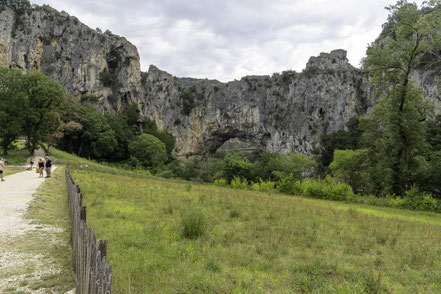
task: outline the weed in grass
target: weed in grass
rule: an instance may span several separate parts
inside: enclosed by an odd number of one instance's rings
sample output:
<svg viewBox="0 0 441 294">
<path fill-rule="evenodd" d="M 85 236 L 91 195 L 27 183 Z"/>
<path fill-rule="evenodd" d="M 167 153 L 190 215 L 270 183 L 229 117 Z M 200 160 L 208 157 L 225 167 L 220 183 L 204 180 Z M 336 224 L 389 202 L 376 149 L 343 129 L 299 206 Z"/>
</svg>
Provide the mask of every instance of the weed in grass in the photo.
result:
<svg viewBox="0 0 441 294">
<path fill-rule="evenodd" d="M 209 260 L 205 265 L 206 269 L 213 272 L 221 272 L 222 269 L 219 263 L 218 263 L 213 260 Z"/>
<path fill-rule="evenodd" d="M 236 218 L 240 217 L 240 215 L 239 211 L 235 210 L 237 209 L 233 209 L 231 210 L 230 211 L 230 215 L 229 213 L 230 218 Z"/>
<path fill-rule="evenodd" d="M 201 210 L 199 209 L 192 209 L 182 217 L 182 232 L 184 237 L 186 238 L 193 239 L 197 238 L 203 234 L 205 232 L 206 228 L 206 222 L 205 217 Z"/>
<path fill-rule="evenodd" d="M 166 208 L 164 209 L 165 213 L 169 214 L 173 214 L 174 210 L 174 206 L 172 202 L 170 201 L 168 201 L 168 204 Z"/>
<path fill-rule="evenodd" d="M 366 275 L 366 276 L 364 284 L 365 284 L 365 293 L 372 294 L 386 293 L 388 292 L 386 288 L 382 286 L 381 276 L 381 272 L 379 272 L 377 276 L 372 272 L 371 272 Z"/>
</svg>

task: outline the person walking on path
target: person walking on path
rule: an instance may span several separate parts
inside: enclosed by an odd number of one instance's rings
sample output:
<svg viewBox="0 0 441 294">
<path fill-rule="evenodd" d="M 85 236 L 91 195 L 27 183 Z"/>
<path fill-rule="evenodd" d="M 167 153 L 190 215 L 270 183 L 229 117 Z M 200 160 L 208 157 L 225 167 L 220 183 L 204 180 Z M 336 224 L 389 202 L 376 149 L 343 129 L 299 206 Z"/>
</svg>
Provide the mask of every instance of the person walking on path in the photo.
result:
<svg viewBox="0 0 441 294">
<path fill-rule="evenodd" d="M 5 164 L 3 158 L 0 158 L 0 177 L 1 181 L 5 181 L 3 177 L 4 169 Z"/>
<path fill-rule="evenodd" d="M 40 158 L 39 163 L 38 161 L 39 177 L 41 178 L 45 177 L 44 176 L 43 172 L 45 167 L 45 162 L 43 158 Z"/>
<path fill-rule="evenodd" d="M 45 159 L 46 174 L 46 178 L 52 177 L 51 176 L 51 174 L 52 162 L 49 156 L 46 156 Z"/>
</svg>

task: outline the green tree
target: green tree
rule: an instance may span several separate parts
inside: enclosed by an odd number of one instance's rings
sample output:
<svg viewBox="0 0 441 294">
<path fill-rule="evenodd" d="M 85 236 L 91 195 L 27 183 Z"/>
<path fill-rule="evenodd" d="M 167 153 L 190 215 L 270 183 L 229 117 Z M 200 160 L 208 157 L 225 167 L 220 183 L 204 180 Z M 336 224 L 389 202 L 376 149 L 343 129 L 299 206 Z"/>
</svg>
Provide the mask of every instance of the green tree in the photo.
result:
<svg viewBox="0 0 441 294">
<path fill-rule="evenodd" d="M 355 192 L 361 192 L 364 185 L 363 180 L 365 179 L 364 174 L 364 164 L 366 160 L 367 150 L 363 149 L 359 149 L 357 150 L 335 150 L 332 163 L 329 166 L 334 176 L 339 179 L 350 185 Z"/>
<path fill-rule="evenodd" d="M 417 168 L 418 161 L 414 159 L 419 155 L 424 144 L 424 120 L 430 116 L 430 106 L 423 98 L 423 91 L 411 79 L 416 70 L 425 65 L 423 61 L 430 55 L 436 55 L 440 48 L 439 28 L 441 27 L 440 1 L 432 1 L 428 3 L 424 10 L 419 10 L 416 4 L 405 1 L 400 1 L 396 4 L 387 8 L 390 12 L 383 36 L 368 47 L 367 56 L 363 62 L 364 69 L 368 72 L 376 96 L 380 99 L 368 119 L 362 122 L 365 132 L 364 139 L 369 148 L 369 164 L 371 179 L 374 185 L 373 193 L 391 192 L 400 195 L 412 185 L 411 171 Z"/>
<path fill-rule="evenodd" d="M 143 124 L 143 132 L 147 134 L 150 134 L 156 137 L 164 143 L 166 147 L 167 154 L 170 156 L 175 146 L 175 142 L 176 142 L 175 138 L 169 133 L 167 129 L 165 129 L 159 130 L 154 120 L 146 120 Z"/>
<path fill-rule="evenodd" d="M 6 155 L 12 144 L 22 133 L 23 127 L 23 115 L 24 105 L 27 99 L 26 91 L 23 86 L 23 75 L 17 70 L 9 70 L 4 68 L 0 68 L 0 143 L 4 153 Z"/>
<path fill-rule="evenodd" d="M 229 183 L 235 177 L 250 179 L 252 169 L 253 165 L 238 148 L 234 148 L 226 153 L 223 162 L 223 171 L 224 175 Z"/>
<path fill-rule="evenodd" d="M 167 156 L 165 144 L 158 139 L 154 136 L 149 134 L 141 134 L 140 136 L 136 137 L 136 139 L 129 144 L 129 149 L 130 153 L 138 159 L 146 167 L 155 167 L 163 163 L 167 160 Z"/>
<path fill-rule="evenodd" d="M 330 134 L 326 134 L 322 135 L 320 139 L 320 143 L 319 156 L 317 157 L 318 169 L 318 173 L 323 175 L 326 174 L 329 165 L 333 160 L 334 150 L 338 149 L 342 150 L 347 149 L 356 149 L 360 148 L 360 144 L 362 133 L 362 131 L 359 127 L 359 118 L 351 118 L 346 125 L 347 130 L 339 130 L 336 132 Z"/>
<path fill-rule="evenodd" d="M 82 105 L 80 109 L 80 115 L 79 122 L 82 126 L 81 132 L 78 139 L 79 144 L 77 154 L 84 157 L 91 157 L 101 159 L 106 158 L 110 158 L 117 145 L 117 141 L 115 137 L 115 133 L 103 115 L 89 105 Z"/>
<path fill-rule="evenodd" d="M 31 155 L 47 137 L 51 131 L 57 127 L 57 117 L 55 111 L 57 106 L 61 103 L 64 92 L 60 84 L 51 80 L 40 72 L 32 72 L 24 75 L 23 86 L 26 92 L 27 97 L 23 113 L 22 112 L 23 126 L 23 134 L 27 137 L 26 146 Z"/>
<path fill-rule="evenodd" d="M 307 155 L 298 153 L 288 153 L 283 155 L 279 154 L 272 154 L 271 158 L 267 164 L 267 168 L 271 173 L 273 180 L 274 178 L 274 172 L 282 173 L 286 176 L 296 181 L 301 179 L 312 174 L 317 165 L 313 158 Z"/>
</svg>

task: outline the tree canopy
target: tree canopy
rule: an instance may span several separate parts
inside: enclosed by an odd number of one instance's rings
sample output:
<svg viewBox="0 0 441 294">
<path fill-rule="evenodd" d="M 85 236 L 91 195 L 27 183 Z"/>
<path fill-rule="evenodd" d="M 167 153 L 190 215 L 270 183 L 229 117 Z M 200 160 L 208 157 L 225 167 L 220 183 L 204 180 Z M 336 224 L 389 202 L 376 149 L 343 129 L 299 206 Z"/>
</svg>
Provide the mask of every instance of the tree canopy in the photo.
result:
<svg viewBox="0 0 441 294">
<path fill-rule="evenodd" d="M 398 3 L 387 8 L 390 12 L 383 36 L 369 46 L 366 57 L 363 62 L 364 68 L 368 74 L 378 101 L 368 119 L 362 121 L 365 142 L 369 147 L 369 167 L 372 182 L 376 185 L 371 192 L 377 193 L 382 192 L 401 194 L 413 185 L 412 170 L 417 169 L 418 165 L 417 155 L 421 154 L 424 146 L 424 121 L 432 115 L 432 107 L 423 97 L 423 89 L 413 82 L 412 78 L 416 71 L 427 65 L 424 61 L 430 56 L 439 54 L 441 46 L 440 32 L 441 22 L 441 9 L 439 1 L 430 1 L 423 10 L 418 9 L 417 4 L 400 1 Z"/>
</svg>

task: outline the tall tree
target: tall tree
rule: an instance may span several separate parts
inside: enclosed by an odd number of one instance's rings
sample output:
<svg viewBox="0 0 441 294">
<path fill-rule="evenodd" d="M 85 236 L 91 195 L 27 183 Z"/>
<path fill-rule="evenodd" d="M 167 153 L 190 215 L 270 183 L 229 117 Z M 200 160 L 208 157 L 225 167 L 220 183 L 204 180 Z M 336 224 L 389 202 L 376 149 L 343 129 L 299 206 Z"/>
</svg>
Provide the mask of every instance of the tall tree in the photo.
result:
<svg viewBox="0 0 441 294">
<path fill-rule="evenodd" d="M 32 72 L 25 75 L 24 78 L 23 85 L 26 91 L 27 98 L 22 116 L 24 125 L 23 130 L 24 135 L 27 137 L 26 146 L 29 152 L 32 154 L 56 126 L 57 121 L 55 114 L 55 110 L 62 100 L 64 92 L 60 84 L 51 80 L 40 72 Z"/>
<path fill-rule="evenodd" d="M 428 102 L 423 99 L 423 90 L 411 80 L 416 71 L 424 66 L 430 66 L 427 61 L 435 62 L 439 61 L 441 25 L 441 8 L 440 1 L 432 1 L 425 3 L 425 7 L 419 10 L 416 4 L 402 0 L 387 8 L 390 13 L 384 28 L 382 36 L 368 47 L 367 56 L 363 62 L 364 69 L 368 72 L 375 94 L 379 99 L 369 118 L 362 123 L 365 129 L 365 140 L 370 148 L 369 155 L 370 161 L 369 166 L 373 184 L 373 192 L 390 192 L 401 194 L 412 185 L 411 172 L 419 162 L 415 158 L 421 151 L 424 141 L 424 120 L 430 116 L 431 108 Z"/>
<path fill-rule="evenodd" d="M 17 70 L 9 70 L 4 68 L 0 68 L 0 144 L 3 149 L 4 154 L 6 154 L 10 148 L 12 143 L 22 134 L 23 122 L 22 118 L 23 114 L 24 104 L 27 98 L 23 85 L 23 75 Z"/>
</svg>

